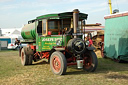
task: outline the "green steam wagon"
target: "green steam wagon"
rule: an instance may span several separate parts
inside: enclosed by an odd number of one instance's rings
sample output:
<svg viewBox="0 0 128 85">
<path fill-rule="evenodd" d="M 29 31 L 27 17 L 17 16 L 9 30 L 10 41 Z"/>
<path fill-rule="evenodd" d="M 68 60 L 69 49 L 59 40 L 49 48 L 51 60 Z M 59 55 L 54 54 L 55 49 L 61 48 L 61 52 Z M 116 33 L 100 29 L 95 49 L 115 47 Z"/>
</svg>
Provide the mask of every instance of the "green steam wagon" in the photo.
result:
<svg viewBox="0 0 128 85">
<path fill-rule="evenodd" d="M 23 27 L 22 30 L 21 34 L 24 39 L 25 40 L 21 43 L 25 43 L 29 44 L 27 46 L 20 49 L 21 62 L 23 66 L 27 65 L 31 65 L 33 60 L 35 62 L 40 59 L 48 59 L 48 62 L 50 62 L 50 66 L 53 73 L 59 75 L 65 74 L 66 72 L 67 66 L 73 65 L 77 65 L 78 68 L 82 68 L 87 71 L 92 72 L 96 70 L 98 62 L 97 59 L 97 57 L 93 50 L 95 49 L 92 47 L 88 47 L 85 42 L 82 38 L 84 32 L 83 31 L 83 24 L 85 24 L 85 18 L 86 20 L 88 15 L 83 13 L 80 13 L 78 9 L 76 9 L 72 11 L 74 12 L 67 12 L 56 14 L 49 14 L 37 17 L 36 19 L 28 21 L 28 24 Z"/>
</svg>

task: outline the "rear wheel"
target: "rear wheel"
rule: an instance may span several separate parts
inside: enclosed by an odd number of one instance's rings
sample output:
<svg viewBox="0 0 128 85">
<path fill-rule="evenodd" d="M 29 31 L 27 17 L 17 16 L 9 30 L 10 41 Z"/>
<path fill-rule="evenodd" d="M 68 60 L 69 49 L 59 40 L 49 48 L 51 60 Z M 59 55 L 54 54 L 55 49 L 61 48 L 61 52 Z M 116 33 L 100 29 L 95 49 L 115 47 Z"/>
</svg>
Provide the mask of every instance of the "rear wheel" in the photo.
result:
<svg viewBox="0 0 128 85">
<path fill-rule="evenodd" d="M 63 55 L 64 54 L 58 51 L 54 51 L 56 52 L 53 52 L 50 58 L 50 66 L 53 73 L 57 75 L 62 75 L 66 73 L 67 66 L 67 62 L 65 56 Z"/>
<path fill-rule="evenodd" d="M 22 48 L 19 48 L 19 57 L 21 57 L 21 52 Z"/>
<path fill-rule="evenodd" d="M 90 51 L 84 54 L 84 64 L 83 62 L 84 66 L 83 64 L 83 69 L 89 72 L 94 72 L 96 70 L 98 63 L 97 57 L 95 53 L 93 52 L 95 51 Z"/>
<path fill-rule="evenodd" d="M 21 53 L 21 62 L 23 66 L 28 65 L 29 60 L 29 56 L 28 55 L 27 56 L 25 52 L 25 48 L 22 48 Z"/>
<path fill-rule="evenodd" d="M 29 55 L 29 60 L 28 65 L 32 65 L 33 57 L 32 55 Z"/>
<path fill-rule="evenodd" d="M 27 65 L 31 65 L 32 64 L 33 56 L 31 55 L 26 55 L 25 50 L 25 48 L 22 48 L 21 51 L 21 62 L 23 66 Z"/>
</svg>

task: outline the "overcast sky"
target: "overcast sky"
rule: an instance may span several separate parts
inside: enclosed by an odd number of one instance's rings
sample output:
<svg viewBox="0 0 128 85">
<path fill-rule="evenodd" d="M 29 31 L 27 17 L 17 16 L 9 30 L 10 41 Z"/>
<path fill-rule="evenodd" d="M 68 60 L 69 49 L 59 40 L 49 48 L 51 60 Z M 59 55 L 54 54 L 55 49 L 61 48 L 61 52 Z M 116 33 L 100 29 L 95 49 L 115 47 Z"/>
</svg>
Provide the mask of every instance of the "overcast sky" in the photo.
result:
<svg viewBox="0 0 128 85">
<path fill-rule="evenodd" d="M 79 9 L 80 11 L 81 12 L 89 14 L 88 18 L 87 23 L 92 24 L 96 23 L 100 23 L 104 25 L 105 21 L 104 19 L 104 15 L 108 15 L 109 13 L 109 11 L 108 0 L 0 0 L 0 28 L 18 28 L 22 27 L 23 24 L 27 24 L 27 21 L 36 18 L 38 16 L 46 14 L 54 13 L 67 12 L 67 11 L 69 12 L 73 10 L 74 9 Z M 112 9 L 119 8 L 120 12 L 128 11 L 128 0 L 112 0 Z"/>
</svg>

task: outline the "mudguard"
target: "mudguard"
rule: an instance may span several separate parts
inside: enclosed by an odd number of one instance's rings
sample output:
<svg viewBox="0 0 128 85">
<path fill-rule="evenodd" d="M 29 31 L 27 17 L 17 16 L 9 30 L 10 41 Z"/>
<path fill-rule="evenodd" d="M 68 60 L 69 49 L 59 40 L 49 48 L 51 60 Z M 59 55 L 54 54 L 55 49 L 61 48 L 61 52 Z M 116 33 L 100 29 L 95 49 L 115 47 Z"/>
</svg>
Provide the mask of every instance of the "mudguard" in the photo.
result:
<svg viewBox="0 0 128 85">
<path fill-rule="evenodd" d="M 95 50 L 95 47 L 86 47 L 87 50 Z"/>
<path fill-rule="evenodd" d="M 21 49 L 24 49 L 27 56 L 28 55 L 33 55 L 33 50 L 29 47 L 24 47 Z"/>
</svg>

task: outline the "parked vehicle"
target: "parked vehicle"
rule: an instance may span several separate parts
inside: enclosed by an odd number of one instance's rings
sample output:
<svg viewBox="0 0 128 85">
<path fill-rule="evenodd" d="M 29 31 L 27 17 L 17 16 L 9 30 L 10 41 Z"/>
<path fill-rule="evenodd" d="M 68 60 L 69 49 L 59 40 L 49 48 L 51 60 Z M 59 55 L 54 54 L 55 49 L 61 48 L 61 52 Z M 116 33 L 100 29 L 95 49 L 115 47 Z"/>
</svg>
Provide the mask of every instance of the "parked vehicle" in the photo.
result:
<svg viewBox="0 0 128 85">
<path fill-rule="evenodd" d="M 103 57 L 108 57 L 115 60 L 119 62 L 126 61 L 128 61 L 128 36 L 127 32 L 128 30 L 128 12 L 124 12 L 122 13 L 118 13 L 105 16 L 105 33 L 104 42 L 103 47 L 104 45 L 103 52 L 102 50 Z"/>
<path fill-rule="evenodd" d="M 23 44 L 23 43 L 18 46 L 19 45 L 15 45 L 15 43 L 9 43 L 7 48 L 10 50 L 18 50 L 20 48 L 26 47 L 27 45 L 28 44 Z"/>
<path fill-rule="evenodd" d="M 77 65 L 78 68 L 82 68 L 87 71 L 90 72 L 92 72 L 96 70 L 98 62 L 97 57 L 94 51 L 93 52 L 94 48 L 92 47 L 87 47 L 84 40 L 82 39 L 83 31 L 82 33 L 83 27 L 82 27 L 88 15 L 83 13 L 80 13 L 78 9 L 76 9 L 72 11 L 74 12 L 67 12 L 55 14 L 49 14 L 40 16 L 33 20 L 28 21 L 28 24 L 23 27 L 22 30 L 21 34 L 24 39 L 24 42 L 21 43 L 27 43 L 28 45 L 20 50 L 21 57 L 21 61 L 22 65 L 31 65 L 33 60 L 36 62 L 39 59 L 47 58 L 50 63 L 50 66 L 53 73 L 58 75 L 62 75 L 66 73 L 67 67 L 68 66 L 73 65 Z"/>
<path fill-rule="evenodd" d="M 16 50 L 17 46 L 16 47 L 15 43 L 9 43 L 7 48 L 12 50 Z"/>
</svg>

